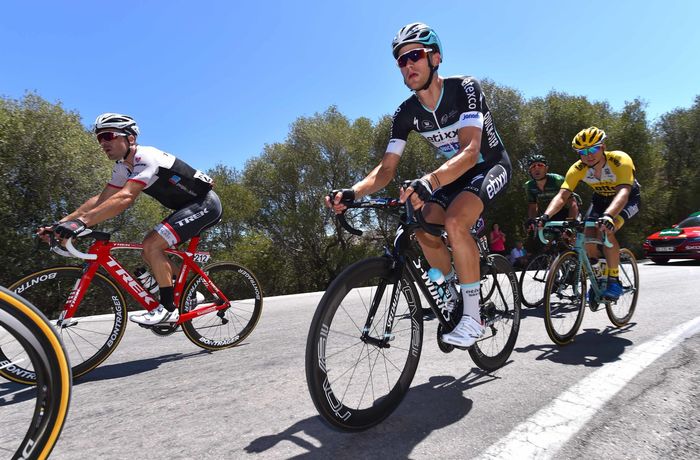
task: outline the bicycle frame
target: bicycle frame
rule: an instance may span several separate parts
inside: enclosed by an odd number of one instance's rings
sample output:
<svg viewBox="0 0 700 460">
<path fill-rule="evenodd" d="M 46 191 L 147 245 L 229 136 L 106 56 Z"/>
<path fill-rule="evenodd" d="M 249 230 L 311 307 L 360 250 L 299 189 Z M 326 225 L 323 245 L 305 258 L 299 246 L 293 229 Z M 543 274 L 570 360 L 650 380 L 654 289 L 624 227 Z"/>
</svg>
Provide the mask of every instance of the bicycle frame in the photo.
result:
<svg viewBox="0 0 700 460">
<path fill-rule="evenodd" d="M 124 249 L 129 250 L 143 250 L 143 244 L 115 242 L 100 238 L 95 241 L 90 247 L 87 254 L 77 251 L 69 241 L 67 245 L 69 255 L 86 259 L 83 275 L 71 292 L 58 322 L 59 326 L 65 321 L 74 316 L 85 294 L 97 271 L 101 267 L 127 292 L 145 309 L 150 311 L 158 307 L 159 303 L 119 262 L 111 253 L 114 250 Z M 200 276 L 205 287 L 219 299 L 218 303 L 206 303 L 198 305 L 196 309 L 180 315 L 177 325 L 192 319 L 215 311 L 219 311 L 229 307 L 229 301 L 223 293 L 208 277 L 195 260 L 208 260 L 208 253 L 196 252 L 201 237 L 192 237 L 186 250 L 166 249 L 166 253 L 179 257 L 183 262 L 174 287 L 174 304 L 179 305 L 184 288 L 186 280 L 190 272 L 194 272 Z"/>
<path fill-rule="evenodd" d="M 580 275 L 580 270 L 582 267 L 588 279 L 597 299 L 600 299 L 604 290 L 604 286 L 599 285 L 597 278 L 594 275 L 592 267 L 587 253 L 585 247 L 586 244 L 602 244 L 608 247 L 612 246 L 605 235 L 603 241 L 595 238 L 586 237 L 585 231 L 578 231 L 576 235 L 576 240 L 572 249 L 577 255 L 579 263 L 576 274 L 577 279 Z M 565 227 L 570 226 L 573 222 L 565 221 L 551 221 L 546 223 L 544 228 L 553 227 Z M 573 224 L 579 225 L 583 224 L 583 228 L 589 228 L 596 227 L 596 223 L 591 221 L 579 222 L 574 221 Z M 576 282 L 573 286 L 574 294 L 580 294 L 578 291 L 579 286 Z M 542 228 L 539 230 L 540 238 L 543 242 L 547 243 L 543 238 Z"/>
</svg>

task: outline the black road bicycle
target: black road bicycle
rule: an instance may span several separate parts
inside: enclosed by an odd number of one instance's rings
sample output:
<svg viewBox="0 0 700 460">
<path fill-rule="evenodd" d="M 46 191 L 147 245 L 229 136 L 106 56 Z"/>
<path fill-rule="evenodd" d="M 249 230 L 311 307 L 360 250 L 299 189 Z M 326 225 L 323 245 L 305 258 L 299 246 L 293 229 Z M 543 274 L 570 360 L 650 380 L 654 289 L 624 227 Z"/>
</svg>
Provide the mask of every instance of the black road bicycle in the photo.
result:
<svg viewBox="0 0 700 460">
<path fill-rule="evenodd" d="M 396 233 L 393 248 L 386 248 L 383 256 L 365 259 L 346 268 L 328 287 L 317 308 L 309 330 L 306 351 L 306 378 L 311 397 L 321 416 L 334 427 L 348 431 L 364 430 L 381 422 L 396 409 L 408 390 L 417 368 L 423 341 L 423 313 L 417 288 L 421 290 L 438 322 L 437 345 L 445 354 L 456 348 L 441 341 L 442 334 L 451 331 L 461 319 L 461 301 L 452 312 L 441 302 L 434 285 L 427 276 L 427 269 L 413 232 L 421 228 L 433 234 L 446 236 L 441 228 L 424 222 L 418 213 L 414 214 L 410 204 L 404 205 L 397 200 L 382 198 L 350 203 L 347 208 L 403 210 Z M 486 327 L 486 335 L 467 350 L 476 365 L 487 371 L 496 370 L 505 364 L 515 346 L 520 322 L 520 303 L 517 279 L 508 260 L 500 255 L 487 255 L 481 239 L 481 315 Z M 357 235 L 363 234 L 349 225 L 341 213 L 337 218 L 346 230 Z"/>
<path fill-rule="evenodd" d="M 25 459 L 44 459 L 49 456 L 62 430 L 69 406 L 72 383 L 71 368 L 68 362 L 60 339 L 44 315 L 35 307 L 24 299 L 10 291 L 0 287 L 0 344 L 5 352 L 5 357 L 0 363 L 0 370 L 20 365 L 26 367 L 30 362 L 37 386 L 16 388 L 0 388 L 0 458 Z"/>
</svg>

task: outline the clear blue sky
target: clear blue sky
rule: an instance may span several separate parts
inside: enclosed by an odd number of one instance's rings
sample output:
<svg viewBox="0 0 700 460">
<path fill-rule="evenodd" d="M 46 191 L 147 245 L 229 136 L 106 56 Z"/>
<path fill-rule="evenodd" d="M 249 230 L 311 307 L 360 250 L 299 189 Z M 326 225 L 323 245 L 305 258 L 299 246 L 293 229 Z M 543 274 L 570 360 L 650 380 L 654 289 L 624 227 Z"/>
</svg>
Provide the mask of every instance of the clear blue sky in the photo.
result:
<svg viewBox="0 0 700 460">
<path fill-rule="evenodd" d="M 28 90 L 81 114 L 87 127 L 100 112 L 112 111 L 134 115 L 142 129 L 140 143 L 165 149 L 203 170 L 220 163 L 241 170 L 246 160 L 260 155 L 265 144 L 285 141 L 291 123 L 300 116 L 310 116 L 335 105 L 350 119 L 365 116 L 376 121 L 410 95 L 390 54 L 390 41 L 402 24 L 422 20 L 437 30 L 445 49 L 441 75 L 469 74 L 520 90 L 525 98 L 543 96 L 552 90 L 609 101 L 615 110 L 636 97 L 646 101 L 650 120 L 677 107 L 689 107 L 700 92 L 700 0 L 658 2 L 623 0 L 591 1 L 412 1 L 355 0 L 351 1 L 183 1 L 5 0 L 2 4 L 0 71 L 0 95 L 18 99 Z"/>
</svg>

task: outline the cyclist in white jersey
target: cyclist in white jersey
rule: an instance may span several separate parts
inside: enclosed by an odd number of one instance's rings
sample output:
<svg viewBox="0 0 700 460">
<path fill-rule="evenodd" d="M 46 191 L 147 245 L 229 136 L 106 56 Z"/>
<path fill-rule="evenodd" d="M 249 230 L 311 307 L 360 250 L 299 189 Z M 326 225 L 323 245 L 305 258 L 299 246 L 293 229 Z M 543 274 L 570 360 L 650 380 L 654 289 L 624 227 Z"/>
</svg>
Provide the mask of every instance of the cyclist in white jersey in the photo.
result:
<svg viewBox="0 0 700 460">
<path fill-rule="evenodd" d="M 146 326 L 177 321 L 178 313 L 173 301 L 173 269 L 164 251 L 169 247 L 198 235 L 205 228 L 219 222 L 222 212 L 221 202 L 212 188 L 212 179 L 172 155 L 153 147 L 141 146 L 135 142 L 140 131 L 134 119 L 129 116 L 115 113 L 106 113 L 97 117 L 94 128 L 97 140 L 109 159 L 116 162 L 110 180 L 100 194 L 93 196 L 74 211 L 52 226 L 39 228 L 37 234 L 48 240 L 48 232 L 54 231 L 61 239 L 76 236 L 83 230 L 120 214 L 132 205 L 141 192 L 151 195 L 166 207 L 175 211 L 148 233 L 143 241 L 143 258 L 150 267 L 159 287 L 160 295 L 160 307 L 142 315 L 130 316 L 130 320 Z"/>
<path fill-rule="evenodd" d="M 332 197 L 327 197 L 327 204 L 340 213 L 346 208 L 343 202 L 361 198 L 385 187 L 394 177 L 410 131 L 417 131 L 447 158 L 445 163 L 434 171 L 412 182 L 410 187 L 402 193 L 401 201 L 410 199 L 415 209 L 421 208 L 426 221 L 444 225 L 448 233 L 455 267 L 453 272 L 450 254 L 440 238 L 421 231 L 416 234 L 429 264 L 443 273 L 448 281 L 454 280 L 456 270 L 464 303 L 464 316 L 454 330 L 442 336 L 443 342 L 468 348 L 485 333 L 479 310 L 479 254 L 477 246 L 469 231 L 488 204 L 505 190 L 511 176 L 511 165 L 478 80 L 465 76 L 442 78 L 436 72 L 442 60 L 442 47 L 435 31 L 423 23 L 413 23 L 401 28 L 392 42 L 392 48 L 405 84 L 415 93 L 400 105 L 394 115 L 391 136 L 385 153 L 379 165 L 362 180 Z M 451 297 L 458 295 L 455 288 Z"/>
</svg>

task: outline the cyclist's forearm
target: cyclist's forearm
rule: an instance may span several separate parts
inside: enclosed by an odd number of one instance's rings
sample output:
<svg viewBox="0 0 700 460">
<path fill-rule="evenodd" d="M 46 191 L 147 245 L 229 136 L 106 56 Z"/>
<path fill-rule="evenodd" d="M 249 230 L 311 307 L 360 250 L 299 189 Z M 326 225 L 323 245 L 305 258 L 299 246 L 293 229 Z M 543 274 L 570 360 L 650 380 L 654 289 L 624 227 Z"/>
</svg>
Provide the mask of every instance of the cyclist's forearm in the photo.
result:
<svg viewBox="0 0 700 460">
<path fill-rule="evenodd" d="M 629 198 L 630 188 L 621 188 L 618 192 L 604 213 L 614 217 L 618 215 L 622 210 L 627 203 Z"/>
<path fill-rule="evenodd" d="M 91 210 L 96 206 L 97 206 L 100 195 L 95 195 L 86 201 L 72 213 L 60 219 L 60 222 L 76 219 L 85 214 Z"/>
<path fill-rule="evenodd" d="M 552 199 L 544 213 L 551 217 L 561 210 L 570 196 L 571 192 L 562 188 L 559 193 Z"/>
<path fill-rule="evenodd" d="M 382 164 L 380 164 L 373 170 L 362 180 L 351 187 L 355 192 L 356 199 L 359 199 L 367 195 L 369 195 L 382 189 L 393 179 L 395 170 Z"/>
<path fill-rule="evenodd" d="M 135 199 L 135 197 L 129 194 L 118 193 L 114 195 L 107 200 L 83 214 L 78 216 L 88 227 L 92 226 L 116 216 L 120 214 L 132 205 Z"/>
</svg>

